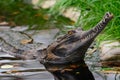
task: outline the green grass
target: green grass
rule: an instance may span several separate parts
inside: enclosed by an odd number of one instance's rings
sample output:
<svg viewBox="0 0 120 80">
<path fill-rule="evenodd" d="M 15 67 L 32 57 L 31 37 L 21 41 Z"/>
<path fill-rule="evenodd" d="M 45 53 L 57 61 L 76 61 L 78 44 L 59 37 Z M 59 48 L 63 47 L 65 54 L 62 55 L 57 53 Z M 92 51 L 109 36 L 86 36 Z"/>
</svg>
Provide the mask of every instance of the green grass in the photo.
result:
<svg viewBox="0 0 120 80">
<path fill-rule="evenodd" d="M 97 40 L 97 41 L 101 42 L 99 41 L 108 40 L 120 40 L 120 10 L 119 8 L 120 4 L 120 0 L 58 0 L 55 5 L 51 10 L 51 13 L 54 14 L 60 14 L 63 10 L 68 8 L 71 7 L 76 7 L 79 11 L 80 9 L 80 12 L 81 16 L 80 14 L 79 18 L 75 24 L 76 27 L 79 27 L 80 26 L 86 30 L 91 28 L 97 24 L 106 12 L 110 12 L 114 14 L 114 18 L 113 19 L 107 26 L 103 33 L 105 34 L 100 34 L 102 35 L 98 37 Z"/>
<path fill-rule="evenodd" d="M 81 15 L 79 17 L 77 21 L 74 25 L 76 27 L 80 27 L 80 26 L 86 30 L 90 29 L 91 28 L 97 24 L 101 19 L 105 13 L 109 11 L 110 12 L 114 14 L 114 17 L 112 21 L 108 24 L 106 28 L 102 33 L 97 39 L 98 42 L 105 40 L 120 40 L 120 10 L 119 8 L 120 4 L 120 0 L 57 0 L 56 4 L 52 8 L 48 9 L 42 9 L 40 6 L 40 9 L 33 9 L 33 5 L 29 4 L 27 4 L 23 3 L 23 0 L 0 0 L 0 17 L 3 16 L 5 16 L 5 20 L 9 22 L 10 21 L 12 21 L 16 23 L 14 24 L 21 25 L 29 25 L 30 29 L 39 29 L 57 28 L 64 29 L 63 26 L 66 25 L 73 25 L 74 22 L 73 22 L 61 15 L 62 11 L 70 7 L 74 7 L 78 9 L 76 10 L 79 10 Z M 40 4 L 43 1 L 45 0 L 40 0 Z M 32 26 L 36 26 L 33 28 L 32 27 Z"/>
<path fill-rule="evenodd" d="M 17 25 L 28 25 L 30 29 L 45 29 L 54 28 L 58 27 L 56 28 L 61 28 L 61 26 L 63 27 L 65 25 L 72 25 L 71 22 L 71 20 L 62 16 L 62 15 L 55 16 L 51 15 L 48 11 L 50 10 L 48 9 L 44 9 L 40 7 L 38 8 L 40 9 L 33 9 L 33 5 L 31 4 L 27 4 L 22 1 L 24 0 L 0 0 L 0 17 L 3 16 L 6 18 L 4 20 L 8 22 L 13 22 Z"/>
</svg>

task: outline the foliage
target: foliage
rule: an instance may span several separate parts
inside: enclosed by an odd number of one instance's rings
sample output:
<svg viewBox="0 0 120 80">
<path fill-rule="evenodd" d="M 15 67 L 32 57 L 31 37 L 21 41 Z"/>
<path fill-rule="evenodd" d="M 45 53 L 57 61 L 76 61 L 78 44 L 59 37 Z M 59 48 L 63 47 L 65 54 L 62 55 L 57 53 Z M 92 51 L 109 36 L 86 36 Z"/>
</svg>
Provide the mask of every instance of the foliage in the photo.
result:
<svg viewBox="0 0 120 80">
<path fill-rule="evenodd" d="M 114 40 L 119 40 L 120 38 L 120 18 L 120 11 L 119 7 L 120 3 L 120 0 L 57 0 L 56 4 L 50 10 L 48 9 L 42 9 L 40 6 L 40 9 L 34 9 L 33 6 L 34 5 L 28 4 L 23 3 L 24 0 L 0 0 L 0 19 L 3 15 L 4 16 L 6 21 L 10 22 L 11 21 L 15 22 L 15 24 L 20 25 L 29 25 L 32 30 L 34 25 L 35 29 L 41 29 L 52 28 L 57 27 L 61 29 L 63 28 L 63 25 L 73 25 L 74 23 L 67 18 L 61 16 L 61 12 L 66 9 L 70 7 L 74 7 L 78 9 L 79 10 L 81 15 L 80 15 L 78 20 L 75 24 L 76 27 L 78 27 L 80 26 L 85 29 L 85 30 L 90 28 L 97 24 L 102 17 L 105 13 L 106 12 L 111 12 L 114 14 L 114 18 L 109 24 L 106 28 L 103 35 L 102 33 L 97 40 L 99 41 L 111 39 Z M 40 0 L 40 4 L 43 1 L 45 0 Z"/>
<path fill-rule="evenodd" d="M 98 41 L 111 39 L 114 40 L 120 40 L 120 11 L 119 7 L 120 3 L 120 0 L 57 0 L 57 1 L 55 5 L 51 10 L 52 14 L 57 14 L 61 13 L 58 11 L 64 11 L 62 10 L 70 7 L 74 7 L 78 9 L 79 11 L 80 9 L 80 14 L 82 15 L 80 15 L 78 20 L 75 25 L 76 27 L 81 26 L 85 29 L 88 29 L 92 27 L 98 23 L 96 22 L 100 22 L 99 21 L 105 13 L 105 12 L 109 12 L 108 11 L 114 14 L 114 18 L 109 24 L 107 27 L 104 32 L 106 34 L 103 34 L 97 39 Z"/>
<path fill-rule="evenodd" d="M 13 22 L 17 25 L 29 25 L 31 30 L 32 28 L 33 30 L 33 25 L 35 29 L 43 29 L 50 28 L 59 27 L 65 25 L 69 25 L 67 24 L 71 25 L 71 21 L 67 18 L 63 17 L 62 15 L 56 16 L 55 17 L 51 15 L 48 13 L 49 9 L 44 9 L 40 8 L 38 9 L 34 9 L 32 4 L 27 4 L 23 2 L 25 0 L 0 0 L 0 19 L 1 17 L 3 18 L 4 16 L 4 20 L 9 22 Z M 11 25 L 14 26 L 16 25 Z"/>
</svg>

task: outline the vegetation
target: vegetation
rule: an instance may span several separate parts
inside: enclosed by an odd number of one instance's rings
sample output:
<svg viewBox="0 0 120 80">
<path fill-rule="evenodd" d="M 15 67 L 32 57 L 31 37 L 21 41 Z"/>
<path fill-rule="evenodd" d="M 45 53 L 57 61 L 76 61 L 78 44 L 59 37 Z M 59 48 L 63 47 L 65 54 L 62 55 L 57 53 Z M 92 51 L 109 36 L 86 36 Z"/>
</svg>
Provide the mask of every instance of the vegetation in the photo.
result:
<svg viewBox="0 0 120 80">
<path fill-rule="evenodd" d="M 12 21 L 13 21 L 18 25 L 29 25 L 31 29 L 31 25 L 33 30 L 33 26 L 38 29 L 43 29 L 57 27 L 61 29 L 62 29 L 64 25 L 73 25 L 73 23 L 75 27 L 80 27 L 80 26 L 86 30 L 92 27 L 97 24 L 104 14 L 109 11 L 110 12 L 114 14 L 114 18 L 109 24 L 106 28 L 103 35 L 102 33 L 97 40 L 99 41 L 111 39 L 114 40 L 120 40 L 120 11 L 119 7 L 120 3 L 120 0 L 84 0 L 57 0 L 56 4 L 51 8 L 49 9 L 42 9 L 40 6 L 40 9 L 34 9 L 33 6 L 34 5 L 28 4 L 23 3 L 24 0 L 0 0 L 0 6 L 1 4 L 0 13 L 0 21 L 1 19 L 1 18 L 5 17 L 4 19 L 9 22 Z M 79 18 L 75 24 L 67 18 L 66 18 L 61 15 L 62 11 L 70 7 L 74 7 L 77 8 L 80 12 L 81 16 L 80 14 Z M 39 0 L 42 1 L 46 1 L 44 0 Z"/>
<path fill-rule="evenodd" d="M 69 24 L 67 25 L 72 25 L 72 23 L 69 19 L 62 16 L 63 15 L 56 16 L 58 17 L 49 14 L 49 12 L 48 14 L 49 9 L 42 9 L 40 6 L 39 9 L 34 9 L 32 4 L 27 4 L 23 2 L 25 0 L 0 0 L 0 22 L 1 20 L 14 23 L 15 24 L 11 24 L 11 26 L 22 25 L 29 25 L 29 28 L 32 29 L 43 29 L 57 27 L 61 28 L 61 26 L 65 25 Z"/>
<path fill-rule="evenodd" d="M 57 1 L 55 5 L 51 10 L 51 11 L 53 14 L 57 14 L 61 13 L 58 11 L 63 11 L 63 9 L 66 9 L 70 7 L 74 7 L 81 11 L 79 18 L 75 25 L 76 27 L 81 26 L 85 29 L 88 29 L 92 27 L 98 23 L 96 22 L 100 22 L 99 21 L 105 13 L 105 12 L 109 12 L 108 11 L 114 14 L 114 18 L 109 24 L 104 32 L 105 33 L 101 35 L 98 39 L 98 41 L 106 40 L 110 39 L 115 40 L 120 40 L 120 11 L 119 7 L 120 3 L 120 0 L 113 0 L 115 1 L 111 0 L 57 0 Z"/>
</svg>

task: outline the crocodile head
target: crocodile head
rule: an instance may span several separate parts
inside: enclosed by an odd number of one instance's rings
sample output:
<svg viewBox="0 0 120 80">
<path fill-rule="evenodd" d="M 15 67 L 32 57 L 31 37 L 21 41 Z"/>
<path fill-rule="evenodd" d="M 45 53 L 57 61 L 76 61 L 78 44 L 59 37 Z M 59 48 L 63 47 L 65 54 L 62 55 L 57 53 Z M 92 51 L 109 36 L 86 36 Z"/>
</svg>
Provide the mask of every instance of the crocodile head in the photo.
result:
<svg viewBox="0 0 120 80">
<path fill-rule="evenodd" d="M 84 59 L 85 54 L 87 50 L 96 37 L 105 27 L 108 23 L 113 17 L 113 15 L 111 13 L 107 12 L 104 16 L 102 20 L 93 28 L 92 29 L 87 31 L 83 31 L 82 29 L 78 28 L 74 30 L 68 31 L 69 32 L 65 35 L 59 38 L 54 42 L 51 44 L 45 49 L 44 49 L 42 53 L 44 54 L 44 58 L 43 56 L 41 60 L 42 63 L 46 63 L 47 61 L 47 63 L 58 64 L 65 64 L 71 62 L 76 62 Z M 41 55 L 42 57 L 42 54 Z"/>
<path fill-rule="evenodd" d="M 94 27 L 90 30 L 86 31 L 84 31 L 80 28 L 78 28 L 74 30 L 68 31 L 69 32 L 65 35 L 59 38 L 54 42 L 47 47 L 46 49 L 40 50 L 34 52 L 33 50 L 28 52 L 23 51 L 19 50 L 16 50 L 16 53 L 23 53 L 21 54 L 11 54 L 13 55 L 20 58 L 25 59 L 33 59 L 37 58 L 41 63 L 46 64 L 44 63 L 57 64 L 63 64 L 72 63 L 80 61 L 84 61 L 84 57 L 87 50 L 98 34 L 105 28 L 108 23 L 113 17 L 113 15 L 111 13 L 107 12 L 99 23 Z M 28 53 L 30 54 L 25 54 Z M 34 54 L 35 53 L 37 54 Z"/>
<path fill-rule="evenodd" d="M 23 59 L 31 59 L 36 58 L 44 65 L 46 69 L 54 75 L 55 80 L 95 80 L 92 74 L 89 70 L 87 66 L 84 61 L 84 57 L 87 50 L 91 44 L 100 32 L 105 28 L 108 23 L 113 17 L 113 15 L 111 13 L 107 12 L 104 16 L 102 20 L 93 28 L 92 29 L 87 31 L 83 31 L 83 30 L 79 28 L 74 30 L 68 31 L 69 32 L 65 35 L 59 38 L 54 42 L 51 44 L 46 48 L 42 50 L 39 50 L 35 52 L 29 52 L 29 56 L 28 54 L 18 55 L 17 54 L 15 55 Z M 25 51 L 18 50 L 17 52 L 23 53 Z M 34 54 L 35 53 L 37 54 Z"/>
<path fill-rule="evenodd" d="M 68 31 L 68 33 L 62 37 L 58 38 L 56 41 L 49 45 L 46 49 L 38 51 L 39 55 L 38 56 L 39 61 L 43 64 L 48 71 L 52 73 L 55 79 L 56 80 L 95 80 L 92 74 L 86 64 L 85 65 L 84 57 L 87 50 L 96 37 L 105 27 L 108 23 L 113 17 L 113 15 L 111 13 L 107 12 L 103 18 L 95 27 L 90 30 L 87 31 L 83 31 L 83 30 L 79 28 L 74 30 Z"/>
</svg>

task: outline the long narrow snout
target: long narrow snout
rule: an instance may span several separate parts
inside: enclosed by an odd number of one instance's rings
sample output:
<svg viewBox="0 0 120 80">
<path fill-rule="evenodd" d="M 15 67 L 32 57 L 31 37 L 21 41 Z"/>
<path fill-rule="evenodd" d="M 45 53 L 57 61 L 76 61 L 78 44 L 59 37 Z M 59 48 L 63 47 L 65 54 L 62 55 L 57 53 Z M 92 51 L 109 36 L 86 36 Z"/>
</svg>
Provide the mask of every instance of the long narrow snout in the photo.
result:
<svg viewBox="0 0 120 80">
<path fill-rule="evenodd" d="M 46 56 L 44 60 L 48 63 L 62 64 L 67 63 L 72 61 L 73 62 L 79 61 L 84 59 L 85 54 L 87 50 L 91 44 L 97 36 L 98 35 L 99 35 L 101 31 L 103 31 L 106 26 L 111 19 L 113 18 L 113 14 L 112 14 L 108 12 L 107 12 L 102 19 L 95 27 L 90 30 L 86 31 L 82 31 L 84 30 L 77 28 L 79 29 L 72 30 L 68 32 L 69 33 L 64 36 L 60 38 L 56 41 L 49 45 L 45 51 L 45 53 L 44 53 Z"/>
<path fill-rule="evenodd" d="M 81 58 L 82 60 L 84 57 L 85 53 L 91 44 L 97 36 L 98 35 L 99 35 L 101 31 L 103 31 L 106 26 L 113 17 L 113 14 L 112 14 L 108 12 L 107 12 L 102 19 L 95 27 L 90 30 L 86 31 L 83 31 L 79 29 L 74 30 L 73 29 L 71 33 L 74 33 L 72 34 L 67 34 L 67 37 L 65 37 L 61 40 L 62 44 L 61 42 L 58 46 L 57 45 L 53 51 L 53 54 L 57 55 L 55 56 L 63 57 L 68 60 L 75 60 L 75 61 Z"/>
<path fill-rule="evenodd" d="M 72 30 L 67 33 L 69 34 L 67 34 L 51 44 L 45 49 L 40 51 L 39 54 L 39 60 L 43 65 L 44 63 L 45 68 L 54 75 L 55 79 L 56 80 L 82 80 L 80 79 L 89 80 L 95 80 L 92 74 L 85 63 L 84 58 L 86 52 L 89 47 L 96 37 L 96 36 L 100 34 L 100 33 L 105 27 L 112 18 L 113 16 L 110 12 L 106 13 L 102 20 L 92 29 L 87 31 L 83 31 L 80 29 Z M 77 71 L 80 74 L 76 74 Z"/>
<path fill-rule="evenodd" d="M 74 52 L 75 50 L 81 47 L 82 49 L 82 46 L 87 45 L 89 46 L 87 48 L 90 46 L 87 44 L 91 43 L 92 43 L 92 42 L 97 36 L 98 35 L 99 35 L 101 31 L 103 31 L 106 26 L 113 17 L 113 14 L 112 14 L 108 12 L 104 15 L 104 16 L 102 20 L 94 27 L 90 30 L 82 32 L 84 33 L 80 35 L 79 33 L 80 36 L 77 36 L 80 38 L 78 42 L 77 40 L 75 44 L 74 42 L 75 47 L 71 48 L 69 52 L 70 53 Z"/>
</svg>

